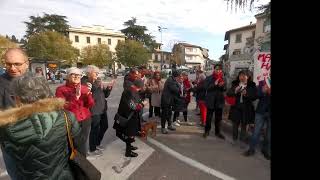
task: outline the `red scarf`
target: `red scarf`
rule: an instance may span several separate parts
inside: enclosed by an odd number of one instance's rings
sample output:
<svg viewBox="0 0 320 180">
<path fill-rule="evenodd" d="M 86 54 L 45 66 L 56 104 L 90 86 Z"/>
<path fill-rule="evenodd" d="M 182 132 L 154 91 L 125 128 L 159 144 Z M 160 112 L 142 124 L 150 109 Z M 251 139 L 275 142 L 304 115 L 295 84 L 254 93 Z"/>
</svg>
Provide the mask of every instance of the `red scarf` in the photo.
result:
<svg viewBox="0 0 320 180">
<path fill-rule="evenodd" d="M 214 70 L 213 75 L 213 77 L 215 81 L 218 80 L 218 83 L 223 82 L 224 82 L 223 77 L 223 73 L 221 72 L 215 72 Z"/>
</svg>

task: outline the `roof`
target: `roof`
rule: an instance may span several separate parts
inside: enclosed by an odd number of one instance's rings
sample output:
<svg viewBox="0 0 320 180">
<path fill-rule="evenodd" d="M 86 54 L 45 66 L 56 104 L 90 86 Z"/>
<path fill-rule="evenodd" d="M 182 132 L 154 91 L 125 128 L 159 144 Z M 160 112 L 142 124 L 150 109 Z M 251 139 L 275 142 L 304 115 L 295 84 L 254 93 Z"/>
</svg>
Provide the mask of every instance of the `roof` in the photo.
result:
<svg viewBox="0 0 320 180">
<path fill-rule="evenodd" d="M 256 14 L 255 17 L 255 18 L 259 19 L 257 18 L 260 18 L 266 17 L 267 14 L 263 12 L 263 13 Z"/>
<path fill-rule="evenodd" d="M 225 42 L 227 40 L 229 40 L 229 36 L 231 32 L 242 31 L 244 30 L 256 28 L 256 23 L 249 25 L 240 27 L 238 28 L 232 29 L 226 32 L 225 35 L 225 39 L 224 37 Z"/>
<path fill-rule="evenodd" d="M 194 45 L 187 43 L 178 43 L 178 45 L 182 45 L 186 47 L 193 47 L 202 48 L 202 47 L 195 45 Z"/>
<path fill-rule="evenodd" d="M 83 26 L 79 28 L 71 27 L 68 30 L 68 32 L 74 32 L 88 34 L 101 35 L 108 36 L 119 37 L 123 37 L 124 39 L 125 35 L 124 34 L 120 32 L 114 31 L 111 29 L 104 28 L 104 27 L 99 25 L 95 25 L 93 26 Z"/>
</svg>

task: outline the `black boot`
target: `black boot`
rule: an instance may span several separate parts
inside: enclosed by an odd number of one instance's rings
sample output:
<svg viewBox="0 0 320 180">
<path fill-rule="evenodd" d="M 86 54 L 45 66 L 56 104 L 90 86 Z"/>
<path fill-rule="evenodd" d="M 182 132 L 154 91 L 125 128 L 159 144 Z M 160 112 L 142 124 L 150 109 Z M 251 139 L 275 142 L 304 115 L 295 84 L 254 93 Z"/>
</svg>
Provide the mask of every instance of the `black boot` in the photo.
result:
<svg viewBox="0 0 320 180">
<path fill-rule="evenodd" d="M 138 149 L 139 148 L 131 145 L 131 147 L 130 147 L 132 151 L 134 151 Z"/>
<path fill-rule="evenodd" d="M 208 135 L 209 137 L 209 132 L 207 131 L 205 131 L 203 135 L 203 136 L 205 139 Z"/>
<path fill-rule="evenodd" d="M 131 143 L 127 143 L 126 145 L 126 149 L 125 156 L 128 157 L 137 157 L 138 155 L 138 154 L 132 151 L 131 146 L 132 146 Z"/>
</svg>

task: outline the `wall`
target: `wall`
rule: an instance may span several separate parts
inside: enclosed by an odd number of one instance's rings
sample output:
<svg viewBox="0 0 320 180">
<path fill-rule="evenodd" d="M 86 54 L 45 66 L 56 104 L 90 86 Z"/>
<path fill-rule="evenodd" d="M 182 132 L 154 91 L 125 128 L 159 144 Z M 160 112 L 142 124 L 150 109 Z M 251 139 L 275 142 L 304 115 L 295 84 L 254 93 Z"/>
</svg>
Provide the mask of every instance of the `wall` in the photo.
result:
<svg viewBox="0 0 320 180">
<path fill-rule="evenodd" d="M 241 55 L 243 52 L 243 50 L 245 46 L 247 41 L 246 38 L 252 37 L 252 32 L 255 31 L 255 28 L 251 28 L 253 29 L 249 29 L 240 31 L 231 32 L 230 34 L 229 43 L 229 47 L 227 51 L 229 52 L 229 59 L 232 56 L 235 49 L 241 49 Z M 236 41 L 236 35 L 241 33 L 242 35 L 241 43 L 235 43 Z"/>
</svg>

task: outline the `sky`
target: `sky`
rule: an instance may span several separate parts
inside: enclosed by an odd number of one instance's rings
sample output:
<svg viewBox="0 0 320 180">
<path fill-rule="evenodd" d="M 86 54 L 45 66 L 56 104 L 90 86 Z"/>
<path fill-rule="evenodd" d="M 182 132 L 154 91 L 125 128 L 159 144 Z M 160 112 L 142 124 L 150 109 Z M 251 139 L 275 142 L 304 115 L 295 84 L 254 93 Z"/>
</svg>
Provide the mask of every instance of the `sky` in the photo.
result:
<svg viewBox="0 0 320 180">
<path fill-rule="evenodd" d="M 137 17 L 137 24 L 146 26 L 149 31 L 155 38 L 157 42 L 161 42 L 161 34 L 158 30 L 158 26 L 163 27 L 162 36 L 163 50 L 170 51 L 175 43 L 184 42 L 200 46 L 209 49 L 209 59 L 218 60 L 220 56 L 224 54 L 223 46 L 228 42 L 224 40 L 225 31 L 247 25 L 257 22 L 254 15 L 258 13 L 254 8 L 251 12 L 249 9 L 245 10 L 232 11 L 227 6 L 227 2 L 223 0 L 0 0 L 0 35 L 14 35 L 20 39 L 25 35 L 26 27 L 23 21 L 29 21 L 29 16 L 42 16 L 44 12 L 50 14 L 66 15 L 70 26 L 75 27 L 97 25 L 102 25 L 109 29 L 119 31 L 124 28 L 123 23 L 133 17 Z M 267 4 L 271 0 L 259 0 L 253 5 L 256 7 L 262 4 Z"/>
</svg>

